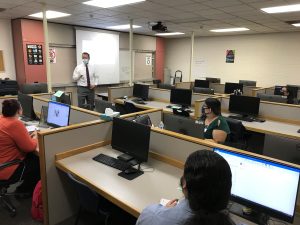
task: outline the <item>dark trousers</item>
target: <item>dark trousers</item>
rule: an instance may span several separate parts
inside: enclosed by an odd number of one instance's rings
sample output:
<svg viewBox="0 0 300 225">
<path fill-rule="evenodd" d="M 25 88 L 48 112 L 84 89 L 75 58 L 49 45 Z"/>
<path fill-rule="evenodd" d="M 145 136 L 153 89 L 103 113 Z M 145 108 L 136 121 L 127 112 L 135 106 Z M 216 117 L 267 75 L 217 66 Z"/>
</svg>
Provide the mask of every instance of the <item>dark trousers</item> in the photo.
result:
<svg viewBox="0 0 300 225">
<path fill-rule="evenodd" d="M 15 171 L 11 177 L 10 179 L 18 180 L 19 179 L 23 180 L 23 183 L 19 186 L 17 188 L 17 192 L 24 193 L 33 193 L 33 191 L 37 183 L 40 179 L 40 170 L 39 159 L 36 155 L 32 153 L 28 153 L 23 161 Z"/>
<path fill-rule="evenodd" d="M 94 105 L 95 93 L 94 89 L 90 89 L 87 87 L 78 86 L 77 88 L 78 100 L 78 107 L 83 108 L 89 109 L 92 110 L 94 109 Z"/>
</svg>

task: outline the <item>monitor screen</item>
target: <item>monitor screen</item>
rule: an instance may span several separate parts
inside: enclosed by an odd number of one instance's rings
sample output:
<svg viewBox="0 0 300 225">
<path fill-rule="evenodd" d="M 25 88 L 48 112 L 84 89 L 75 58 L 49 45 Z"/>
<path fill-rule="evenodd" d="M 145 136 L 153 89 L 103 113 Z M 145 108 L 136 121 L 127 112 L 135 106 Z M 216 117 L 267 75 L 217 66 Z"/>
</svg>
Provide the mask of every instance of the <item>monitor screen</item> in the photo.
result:
<svg viewBox="0 0 300 225">
<path fill-rule="evenodd" d="M 148 161 L 148 157 L 151 127 L 138 123 L 123 119 L 114 117 L 113 120 L 112 136 L 112 140 L 111 144 L 113 148 L 117 150 L 127 154 L 135 158 L 139 163 Z"/>
<path fill-rule="evenodd" d="M 282 88 L 286 86 L 282 86 L 276 85 L 274 91 L 274 95 L 283 95 Z"/>
<path fill-rule="evenodd" d="M 139 98 L 144 99 L 142 100 L 146 100 L 148 99 L 149 85 L 145 84 L 134 84 L 133 91 L 133 96 Z"/>
<path fill-rule="evenodd" d="M 209 81 L 207 80 L 197 80 L 196 78 L 194 85 L 194 87 L 196 87 L 209 88 Z"/>
<path fill-rule="evenodd" d="M 221 155 L 228 163 L 232 172 L 232 185 L 231 194 L 232 200 L 244 205 L 251 207 L 269 215 L 292 223 L 295 211 L 300 169 L 298 168 L 282 164 L 265 159 L 221 149 L 214 148 L 214 151 Z"/>
<path fill-rule="evenodd" d="M 191 105 L 192 95 L 192 90 L 188 89 L 171 89 L 170 101 L 172 104 L 176 104 L 184 106 L 189 106 Z"/>
<path fill-rule="evenodd" d="M 23 116 L 29 119 L 34 120 L 37 118 L 34 111 L 33 106 L 33 97 L 29 95 L 20 93 L 18 93 L 18 100 L 20 103 L 22 107 L 23 112 Z"/>
<path fill-rule="evenodd" d="M 241 90 L 239 91 L 243 92 L 243 84 L 236 83 L 232 83 L 226 82 L 225 84 L 225 88 L 224 92 L 225 94 L 229 94 L 234 93 L 235 90 Z"/>
<path fill-rule="evenodd" d="M 48 104 L 48 110 L 47 119 L 47 123 L 52 126 L 59 127 L 68 126 L 69 124 L 70 107 L 71 106 L 56 102 L 54 102 L 50 101 Z"/>
<path fill-rule="evenodd" d="M 259 113 L 260 98 L 256 97 L 244 96 L 230 95 L 229 107 L 229 111 L 233 113 L 237 113 L 243 115 L 250 115 L 257 116 Z"/>
</svg>

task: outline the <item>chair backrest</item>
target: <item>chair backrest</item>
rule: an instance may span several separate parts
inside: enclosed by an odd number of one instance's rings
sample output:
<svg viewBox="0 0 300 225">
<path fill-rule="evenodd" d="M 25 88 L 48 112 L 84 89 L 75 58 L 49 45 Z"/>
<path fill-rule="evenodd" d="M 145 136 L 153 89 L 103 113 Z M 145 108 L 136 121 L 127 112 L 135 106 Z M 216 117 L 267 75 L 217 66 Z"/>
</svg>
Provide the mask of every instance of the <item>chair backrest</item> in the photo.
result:
<svg viewBox="0 0 300 225">
<path fill-rule="evenodd" d="M 124 104 L 124 108 L 126 112 L 126 114 L 133 113 L 140 111 L 133 103 L 129 102 L 125 102 Z"/>
<path fill-rule="evenodd" d="M 106 108 L 110 108 L 114 110 L 115 111 L 116 111 L 116 107 L 113 104 L 113 103 L 103 100 L 99 99 L 95 99 L 95 110 L 100 113 L 105 113 L 105 110 Z"/>
<path fill-rule="evenodd" d="M 225 118 L 227 122 L 230 129 L 230 133 L 227 138 L 227 141 L 232 142 L 236 142 L 234 143 L 240 142 L 244 142 L 245 140 L 245 132 L 246 130 L 244 126 L 241 121 L 235 119 L 229 118 Z"/>
<path fill-rule="evenodd" d="M 159 83 L 158 86 L 158 88 L 165 89 L 173 89 L 176 87 L 170 84 L 163 83 Z"/>
<path fill-rule="evenodd" d="M 277 102 L 282 103 L 287 103 L 287 98 L 286 96 L 278 95 L 271 95 L 262 93 L 258 93 L 257 96 L 258 97 L 263 101 Z"/>
<path fill-rule="evenodd" d="M 194 87 L 193 90 L 193 92 L 197 93 L 210 94 L 214 94 L 214 89 L 208 88 Z"/>
<path fill-rule="evenodd" d="M 74 176 L 69 173 L 67 175 L 72 185 L 75 189 L 81 206 L 87 211 L 95 214 L 98 212 L 99 204 L 100 204 L 99 200 L 99 196 L 95 191 L 91 189 L 85 184 L 76 179 Z"/>
<path fill-rule="evenodd" d="M 25 94 L 31 94 L 44 93 L 48 93 L 48 88 L 47 83 L 33 83 L 29 84 L 23 84 L 21 88 L 21 92 Z"/>
</svg>

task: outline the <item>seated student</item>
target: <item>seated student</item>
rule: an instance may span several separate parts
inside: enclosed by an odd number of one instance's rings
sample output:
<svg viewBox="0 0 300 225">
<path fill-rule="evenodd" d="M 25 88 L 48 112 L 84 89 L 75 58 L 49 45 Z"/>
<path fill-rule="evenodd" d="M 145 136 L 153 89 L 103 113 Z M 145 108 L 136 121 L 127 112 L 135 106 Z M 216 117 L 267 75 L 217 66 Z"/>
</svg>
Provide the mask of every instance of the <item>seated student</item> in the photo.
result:
<svg viewBox="0 0 300 225">
<path fill-rule="evenodd" d="M 283 87 L 281 90 L 281 91 L 284 96 L 287 96 L 287 104 L 297 104 L 298 102 L 297 100 L 293 94 L 294 93 L 290 93 L 289 89 L 287 87 Z"/>
<path fill-rule="evenodd" d="M 230 132 L 229 126 L 228 125 L 226 121 L 221 114 L 221 104 L 219 100 L 214 98 L 207 98 L 202 108 L 203 110 L 202 114 L 203 112 L 202 118 L 204 121 L 205 125 L 205 129 L 204 138 L 206 139 L 210 139 L 218 143 L 222 143 L 226 141 L 227 136 Z"/>
<path fill-rule="evenodd" d="M 187 159 L 185 163 L 183 175 L 181 179 L 181 186 L 185 198 L 178 201 L 176 199 L 172 200 L 165 206 L 159 204 L 151 205 L 145 208 L 138 219 L 136 225 L 203 225 L 229 225 L 233 223 L 225 210 L 229 200 L 232 182 L 231 181 L 231 171 L 227 162 L 224 158 L 210 150 L 200 150 L 191 154 Z"/>
<path fill-rule="evenodd" d="M 19 117 L 22 113 L 22 109 L 20 103 L 14 99 L 11 99 L 3 101 L 2 106 L 2 116 L 0 116 L 0 163 L 3 163 L 17 159 L 22 159 L 24 164 L 10 166 L 6 168 L 0 170 L 0 180 L 6 180 L 13 177 L 19 178 L 22 176 L 23 183 L 19 186 L 17 188 L 16 192 L 19 193 L 31 195 L 37 182 L 40 178 L 39 160 L 37 156 L 32 153 L 37 150 L 37 135 L 36 131 L 29 135 L 27 130 L 23 123 L 19 119 Z"/>
</svg>

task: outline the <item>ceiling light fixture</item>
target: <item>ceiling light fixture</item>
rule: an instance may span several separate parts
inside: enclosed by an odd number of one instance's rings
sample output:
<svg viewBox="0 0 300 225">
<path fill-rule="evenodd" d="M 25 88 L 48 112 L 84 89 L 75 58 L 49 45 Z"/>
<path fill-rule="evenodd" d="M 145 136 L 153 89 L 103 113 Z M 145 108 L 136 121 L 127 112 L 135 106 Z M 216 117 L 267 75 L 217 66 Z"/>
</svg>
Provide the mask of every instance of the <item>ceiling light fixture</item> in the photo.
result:
<svg viewBox="0 0 300 225">
<path fill-rule="evenodd" d="M 82 3 L 85 4 L 98 7 L 104 8 L 108 8 L 120 6 L 131 4 L 133 4 L 145 1 L 147 0 L 90 0 L 92 1 L 87 1 Z"/>
<path fill-rule="evenodd" d="M 158 33 L 154 35 L 161 36 L 170 36 L 179 35 L 183 35 L 186 33 L 178 32 L 170 32 L 166 33 Z"/>
<path fill-rule="evenodd" d="M 261 8 L 261 10 L 267 13 L 282 13 L 293 12 L 300 11 L 300 4 L 293 4 L 295 5 L 291 5 L 279 6 L 273 7 Z"/>
<path fill-rule="evenodd" d="M 300 23 L 292 23 L 294 24 L 290 24 L 296 27 L 300 27 Z"/>
<path fill-rule="evenodd" d="M 229 28 L 221 29 L 217 29 L 209 30 L 212 32 L 238 32 L 243 31 L 247 31 L 250 29 L 243 27 L 239 27 L 237 28 Z"/>
<path fill-rule="evenodd" d="M 130 24 L 125 24 L 127 25 L 123 25 L 109 26 L 105 28 L 109 29 L 124 30 L 130 29 Z M 142 26 L 135 25 L 131 26 L 133 27 L 133 29 L 139 28 Z"/>
<path fill-rule="evenodd" d="M 47 10 L 46 13 L 46 17 L 47 19 L 51 19 L 63 17 L 70 16 L 71 14 L 64 13 L 56 11 Z M 38 12 L 40 13 L 37 13 L 29 15 L 31 17 L 39 18 L 43 18 L 43 12 Z"/>
</svg>

